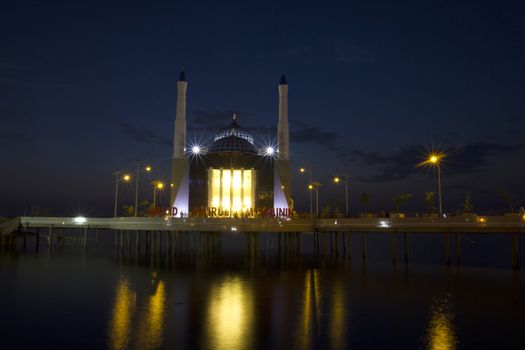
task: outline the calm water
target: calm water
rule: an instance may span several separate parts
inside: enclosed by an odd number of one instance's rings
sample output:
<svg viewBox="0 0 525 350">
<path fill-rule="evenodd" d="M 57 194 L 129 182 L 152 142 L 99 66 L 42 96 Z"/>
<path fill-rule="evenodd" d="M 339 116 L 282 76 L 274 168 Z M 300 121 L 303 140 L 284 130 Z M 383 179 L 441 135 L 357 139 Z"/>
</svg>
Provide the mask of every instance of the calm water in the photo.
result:
<svg viewBox="0 0 525 350">
<path fill-rule="evenodd" d="M 506 268 L 446 267 L 439 264 L 393 264 L 377 261 L 364 264 L 358 258 L 352 263 L 338 259 L 320 260 L 309 258 L 283 260 L 262 255 L 256 263 L 240 255 L 206 261 L 193 258 L 191 263 L 170 260 L 165 257 L 123 256 L 111 250 L 87 251 L 77 248 L 64 248 L 49 252 L 43 248 L 38 252 L 0 253 L 0 348 L 106 348 L 214 348 L 221 349 L 392 348 L 415 349 L 489 348 L 522 348 L 525 343 L 525 274 Z"/>
</svg>

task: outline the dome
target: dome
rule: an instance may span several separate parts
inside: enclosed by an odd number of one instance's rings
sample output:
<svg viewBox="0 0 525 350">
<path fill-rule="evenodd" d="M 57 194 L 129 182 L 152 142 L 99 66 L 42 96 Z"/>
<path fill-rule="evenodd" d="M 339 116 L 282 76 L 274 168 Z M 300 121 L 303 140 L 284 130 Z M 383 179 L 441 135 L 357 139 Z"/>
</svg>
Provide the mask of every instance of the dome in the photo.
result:
<svg viewBox="0 0 525 350">
<path fill-rule="evenodd" d="M 255 147 L 248 141 L 246 139 L 235 136 L 227 136 L 229 137 L 224 137 L 214 142 L 208 150 L 208 153 L 244 153 L 257 154 Z"/>
<path fill-rule="evenodd" d="M 234 116 L 232 123 L 228 126 L 218 131 L 215 136 L 214 140 L 215 142 L 223 138 L 233 136 L 247 140 L 250 144 L 254 145 L 254 141 L 252 135 L 245 129 L 239 126 L 236 121 Z"/>
<path fill-rule="evenodd" d="M 208 151 L 210 153 L 221 153 L 225 152 L 238 153 L 245 153 L 258 154 L 254 146 L 254 140 L 252 135 L 245 129 L 238 125 L 235 119 L 235 114 L 234 119 L 230 125 L 218 131 L 215 135 L 214 142 L 210 147 Z"/>
</svg>

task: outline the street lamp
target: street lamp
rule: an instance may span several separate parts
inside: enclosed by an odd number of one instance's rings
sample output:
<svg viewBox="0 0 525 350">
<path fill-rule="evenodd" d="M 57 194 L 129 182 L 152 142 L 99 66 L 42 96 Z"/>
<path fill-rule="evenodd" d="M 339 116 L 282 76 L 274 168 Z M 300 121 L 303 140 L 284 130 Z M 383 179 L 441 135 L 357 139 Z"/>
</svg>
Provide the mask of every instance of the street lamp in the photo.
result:
<svg viewBox="0 0 525 350">
<path fill-rule="evenodd" d="M 346 216 L 347 218 L 349 214 L 349 210 L 348 191 L 348 183 L 349 175 L 347 174 L 342 174 L 343 177 L 344 175 L 345 181 L 345 200 Z M 341 178 L 339 176 L 335 176 L 333 179 L 333 181 L 335 184 L 339 184 L 341 182 Z"/>
<path fill-rule="evenodd" d="M 310 190 L 314 188 L 312 187 L 311 189 L 310 187 L 312 183 L 312 166 L 309 164 L 308 163 L 305 167 L 301 167 L 299 170 L 300 173 L 305 174 L 303 173 L 308 173 L 309 175 L 309 185 L 308 187 Z M 313 215 L 313 198 L 312 191 L 310 191 L 310 216 L 312 219 Z"/>
<path fill-rule="evenodd" d="M 161 190 L 164 188 L 164 184 L 162 182 L 158 181 L 154 181 L 152 182 L 153 188 L 153 208 L 157 207 L 156 206 L 156 194 L 157 190 Z"/>
<path fill-rule="evenodd" d="M 136 173 L 135 200 L 134 215 L 136 218 L 138 211 L 138 201 L 139 187 L 140 167 L 140 162 L 137 162 L 136 165 Z M 148 165 L 143 169 L 147 172 L 151 172 L 152 168 L 152 167 Z"/>
<path fill-rule="evenodd" d="M 118 171 L 113 173 L 115 177 L 115 196 L 114 211 L 114 215 L 115 219 L 117 217 L 118 199 L 118 187 L 120 180 L 124 181 L 125 182 L 129 182 L 131 179 L 131 175 L 127 174 L 122 175 L 122 172 Z"/>
<path fill-rule="evenodd" d="M 425 165 L 437 168 L 438 187 L 438 191 L 439 211 L 440 217 L 443 217 L 442 200 L 441 174 L 440 165 L 442 160 L 446 155 L 442 152 L 434 152 L 434 151 L 427 155 L 427 159 L 418 165 L 421 166 Z"/>
<path fill-rule="evenodd" d="M 312 191 L 315 187 L 316 195 L 316 216 L 319 217 L 319 201 L 318 190 L 321 185 L 319 182 L 312 181 L 308 186 L 308 190 L 309 188 L 311 195 L 312 193 Z"/>
</svg>

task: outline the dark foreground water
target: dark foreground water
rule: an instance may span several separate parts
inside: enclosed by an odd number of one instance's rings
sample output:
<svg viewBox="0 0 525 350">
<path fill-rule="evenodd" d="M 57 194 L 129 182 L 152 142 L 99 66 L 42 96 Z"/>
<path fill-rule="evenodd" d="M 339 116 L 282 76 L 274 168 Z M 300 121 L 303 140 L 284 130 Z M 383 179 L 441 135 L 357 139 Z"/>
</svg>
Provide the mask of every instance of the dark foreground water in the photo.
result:
<svg viewBox="0 0 525 350">
<path fill-rule="evenodd" d="M 506 268 L 446 267 L 439 264 L 391 264 L 384 262 L 363 263 L 358 259 L 352 263 L 339 259 L 288 259 L 260 256 L 257 262 L 239 255 L 208 260 L 192 258 L 190 263 L 159 257 L 145 257 L 123 256 L 112 251 L 67 248 L 53 251 L 0 253 L 0 349 L 37 348 L 70 349 L 123 348 L 303 349 L 312 348 L 427 349 L 478 348 L 522 349 L 525 345 L 525 273 Z"/>
</svg>

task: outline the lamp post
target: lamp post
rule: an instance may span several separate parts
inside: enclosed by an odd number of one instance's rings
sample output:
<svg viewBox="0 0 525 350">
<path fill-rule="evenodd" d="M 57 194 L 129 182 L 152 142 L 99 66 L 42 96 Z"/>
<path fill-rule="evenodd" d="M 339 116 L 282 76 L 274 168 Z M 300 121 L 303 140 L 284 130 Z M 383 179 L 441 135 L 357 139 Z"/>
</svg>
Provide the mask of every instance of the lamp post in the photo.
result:
<svg viewBox="0 0 525 350">
<path fill-rule="evenodd" d="M 446 155 L 441 152 L 431 152 L 428 156 L 426 160 L 418 165 L 425 165 L 433 167 L 436 167 L 437 172 L 438 186 L 438 193 L 439 209 L 439 213 L 440 217 L 443 217 L 442 198 L 441 174 L 440 167 L 441 161 Z"/>
<path fill-rule="evenodd" d="M 309 175 L 309 184 L 308 188 L 311 189 L 309 190 L 314 189 L 309 187 L 312 186 L 312 166 L 309 164 L 308 163 L 305 167 L 301 167 L 299 170 L 300 173 L 305 174 L 303 173 L 308 173 Z M 313 215 L 313 196 L 312 191 L 310 191 L 310 216 L 312 219 Z"/>
<path fill-rule="evenodd" d="M 122 172 L 118 171 L 113 173 L 115 177 L 115 194 L 114 211 L 114 215 L 115 219 L 117 217 L 118 199 L 118 187 L 120 179 L 122 179 L 122 181 L 129 182 L 131 179 L 131 175 L 127 174 L 122 175 Z"/>
<path fill-rule="evenodd" d="M 135 202 L 134 215 L 136 218 L 138 211 L 138 202 L 139 184 L 140 164 L 140 162 L 137 162 L 136 165 L 136 177 L 135 196 Z M 147 172 L 151 172 L 152 168 L 148 164 L 145 168 L 146 173 Z"/>
<path fill-rule="evenodd" d="M 155 210 L 156 206 L 156 195 L 157 189 L 160 190 L 161 190 L 164 188 L 164 184 L 162 182 L 158 181 L 153 181 L 153 207 Z"/>
<path fill-rule="evenodd" d="M 316 195 L 316 216 L 319 217 L 319 201 L 318 190 L 321 185 L 319 182 L 316 182 L 314 181 L 309 184 L 308 188 L 310 191 L 311 194 L 312 192 L 312 191 L 315 187 Z"/>
<path fill-rule="evenodd" d="M 346 210 L 345 212 L 347 218 L 349 215 L 349 209 L 348 190 L 348 183 L 349 175 L 347 174 L 342 174 L 343 177 L 344 175 L 345 181 L 345 205 Z M 341 182 L 341 178 L 339 176 L 335 176 L 333 179 L 333 180 L 335 184 L 339 184 Z"/>
</svg>

